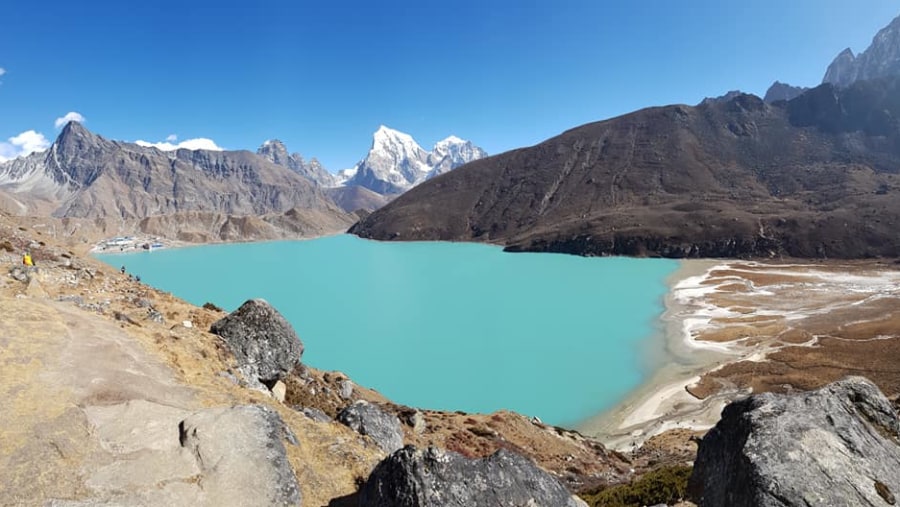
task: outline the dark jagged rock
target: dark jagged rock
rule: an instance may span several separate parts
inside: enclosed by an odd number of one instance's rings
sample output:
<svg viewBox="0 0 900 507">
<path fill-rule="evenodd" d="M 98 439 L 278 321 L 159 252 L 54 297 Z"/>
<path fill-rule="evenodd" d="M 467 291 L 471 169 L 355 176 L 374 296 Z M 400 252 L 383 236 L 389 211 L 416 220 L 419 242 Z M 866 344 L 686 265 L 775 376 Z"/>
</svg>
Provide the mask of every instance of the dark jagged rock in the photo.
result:
<svg viewBox="0 0 900 507">
<path fill-rule="evenodd" d="M 645 109 L 613 119 L 577 127 L 537 145 L 478 160 L 414 188 L 352 226 L 351 232 L 370 239 L 411 241 L 420 240 L 479 241 L 504 245 L 511 251 L 547 251 L 586 255 L 624 255 L 680 257 L 742 257 L 863 258 L 900 256 L 900 199 L 900 77 L 856 83 L 845 90 L 824 84 L 789 101 L 769 104 L 751 95 L 735 95 L 729 100 L 708 102 L 696 107 L 679 105 Z"/>
<path fill-rule="evenodd" d="M 399 420 L 396 416 L 385 413 L 376 406 L 363 400 L 359 400 L 345 408 L 337 416 L 337 420 L 360 434 L 370 436 L 378 445 L 381 449 L 388 453 L 394 452 L 403 446 L 403 431 Z"/>
<path fill-rule="evenodd" d="M 303 350 L 303 344 L 287 320 L 265 300 L 255 299 L 247 301 L 236 310 L 211 326 L 211 331 L 224 339 L 237 359 L 242 372 L 250 380 L 256 380 L 269 384 L 283 378 L 300 363 Z"/>
<path fill-rule="evenodd" d="M 269 408 L 258 405 L 207 409 L 189 416 L 179 426 L 181 445 L 195 456 L 201 471 L 203 488 L 209 496 L 208 505 L 262 505 L 295 506 L 301 505 L 301 493 L 294 473 L 288 461 L 283 439 L 297 446 L 296 436 L 286 427 L 278 414 Z"/>
<path fill-rule="evenodd" d="M 790 101 L 808 90 L 810 88 L 794 86 L 788 84 L 775 81 L 767 91 L 764 97 L 764 101 L 767 103 L 771 103 L 779 101 Z"/>
<path fill-rule="evenodd" d="M 723 410 L 722 419 L 701 441 L 690 485 L 691 494 L 702 506 L 753 506 L 774 507 L 826 505 L 885 506 L 900 490 L 900 422 L 890 403 L 874 384 L 861 377 L 850 377 L 815 391 L 786 395 L 767 394 L 757 395 L 732 403 Z"/>
<path fill-rule="evenodd" d="M 576 507 L 584 504 L 573 496 L 554 478 L 521 455 L 502 449 L 489 457 L 481 459 L 468 459 L 456 453 L 433 448 L 421 450 L 408 446 L 390 455 L 375 467 L 359 494 L 360 507 L 412 507 L 483 506 Z"/>
</svg>

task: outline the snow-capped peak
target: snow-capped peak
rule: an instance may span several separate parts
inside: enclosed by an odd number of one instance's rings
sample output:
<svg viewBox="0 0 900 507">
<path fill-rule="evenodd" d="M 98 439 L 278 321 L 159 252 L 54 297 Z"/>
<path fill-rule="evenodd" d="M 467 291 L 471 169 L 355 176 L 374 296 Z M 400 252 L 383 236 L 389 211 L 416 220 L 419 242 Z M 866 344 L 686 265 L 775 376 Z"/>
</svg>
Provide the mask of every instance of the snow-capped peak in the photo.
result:
<svg viewBox="0 0 900 507">
<path fill-rule="evenodd" d="M 483 150 L 456 136 L 450 136 L 436 144 L 431 152 L 427 152 L 408 134 L 380 125 L 373 136 L 373 143 L 366 157 L 351 170 L 344 170 L 338 177 L 338 184 L 362 186 L 379 193 L 388 194 L 400 193 L 431 177 L 448 171 L 463 164 L 486 155 Z"/>
<path fill-rule="evenodd" d="M 419 144 L 409 135 L 382 125 L 378 129 L 373 136 L 373 142 L 370 154 L 374 152 L 388 155 L 395 160 L 399 160 L 403 158 L 418 158 L 420 154 L 425 153 Z"/>
<path fill-rule="evenodd" d="M 462 139 L 454 135 L 452 135 L 440 141 L 435 144 L 435 148 L 440 146 L 444 146 L 458 144 L 464 144 L 468 142 L 468 141 Z"/>
</svg>

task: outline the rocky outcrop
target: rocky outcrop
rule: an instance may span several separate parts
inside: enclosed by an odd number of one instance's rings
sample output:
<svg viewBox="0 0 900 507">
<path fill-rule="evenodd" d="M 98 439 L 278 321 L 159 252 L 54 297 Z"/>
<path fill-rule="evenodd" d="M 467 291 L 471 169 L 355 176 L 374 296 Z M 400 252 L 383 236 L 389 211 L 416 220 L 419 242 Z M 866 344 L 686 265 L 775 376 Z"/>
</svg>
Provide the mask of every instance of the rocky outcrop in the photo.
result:
<svg viewBox="0 0 900 507">
<path fill-rule="evenodd" d="M 409 446 L 394 453 L 375 467 L 359 494 L 359 506 L 370 507 L 441 507 L 451 505 L 484 506 L 575 507 L 585 504 L 574 497 L 554 478 L 520 455 L 504 449 L 484 459 L 468 459 L 459 454 L 430 447 L 424 450 Z"/>
<path fill-rule="evenodd" d="M 261 299 L 246 300 L 237 310 L 211 325 L 211 332 L 223 338 L 237 359 L 239 367 L 247 380 L 271 384 L 283 378 L 300 363 L 303 350 L 303 344 L 288 321 L 266 301 Z"/>
<path fill-rule="evenodd" d="M 338 414 L 337 420 L 362 435 L 368 435 L 377 443 L 379 447 L 387 453 L 393 452 L 403 447 L 403 431 L 399 420 L 395 415 L 387 414 L 375 405 L 363 400 L 359 400 L 347 407 Z"/>
<path fill-rule="evenodd" d="M 692 494 L 701 506 L 753 506 L 776 507 L 820 505 L 846 505 L 875 506 L 894 505 L 900 488 L 900 423 L 890 403 L 874 384 L 861 377 L 850 377 L 815 391 L 786 395 L 760 394 L 732 403 L 724 409 L 721 421 L 702 439 L 690 484 Z"/>
<path fill-rule="evenodd" d="M 181 444 L 195 456 L 200 468 L 203 488 L 207 495 L 206 505 L 244 505 L 236 499 L 243 498 L 256 505 L 298 506 L 301 502 L 301 495 L 294 472 L 288 461 L 282 439 L 293 440 L 296 444 L 296 438 L 287 431 L 279 415 L 267 407 L 255 405 L 230 408 L 208 409 L 194 414 L 185 419 L 179 427 Z"/>
</svg>

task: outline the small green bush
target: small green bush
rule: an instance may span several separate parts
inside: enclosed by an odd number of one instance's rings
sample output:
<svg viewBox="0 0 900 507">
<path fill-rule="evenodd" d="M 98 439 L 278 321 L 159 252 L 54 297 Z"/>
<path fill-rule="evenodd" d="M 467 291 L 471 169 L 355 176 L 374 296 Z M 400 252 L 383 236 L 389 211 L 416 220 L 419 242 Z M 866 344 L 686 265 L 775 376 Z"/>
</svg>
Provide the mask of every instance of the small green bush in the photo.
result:
<svg viewBox="0 0 900 507">
<path fill-rule="evenodd" d="M 629 484 L 613 486 L 593 493 L 582 495 L 583 499 L 592 507 L 639 507 L 660 504 L 673 504 L 683 499 L 686 494 L 688 480 L 693 468 L 686 466 L 670 466 L 660 468 L 646 474 Z"/>
</svg>

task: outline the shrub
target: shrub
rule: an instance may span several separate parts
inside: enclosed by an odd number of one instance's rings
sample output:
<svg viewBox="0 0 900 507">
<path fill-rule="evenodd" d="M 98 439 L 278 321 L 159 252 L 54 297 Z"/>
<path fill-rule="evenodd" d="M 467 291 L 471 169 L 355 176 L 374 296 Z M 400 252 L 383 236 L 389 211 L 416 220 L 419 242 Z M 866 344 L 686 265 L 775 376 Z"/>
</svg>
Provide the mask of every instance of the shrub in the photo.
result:
<svg viewBox="0 0 900 507">
<path fill-rule="evenodd" d="M 646 474 L 631 483 L 609 487 L 593 493 L 581 495 L 583 499 L 592 507 L 637 507 L 660 504 L 674 504 L 686 497 L 687 483 L 692 471 L 692 467 L 684 466 L 670 466 L 657 469 Z"/>
</svg>

